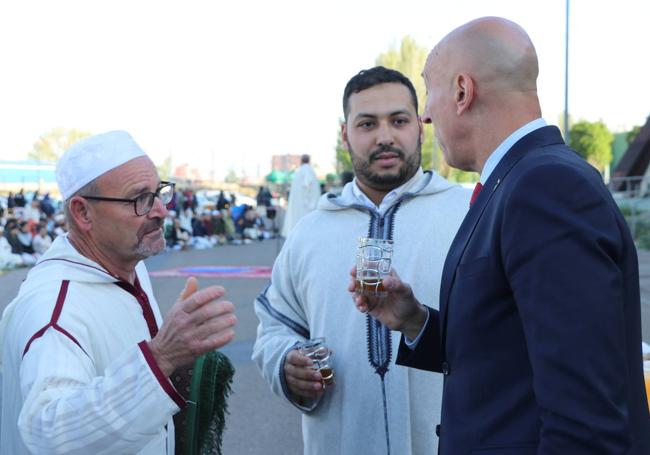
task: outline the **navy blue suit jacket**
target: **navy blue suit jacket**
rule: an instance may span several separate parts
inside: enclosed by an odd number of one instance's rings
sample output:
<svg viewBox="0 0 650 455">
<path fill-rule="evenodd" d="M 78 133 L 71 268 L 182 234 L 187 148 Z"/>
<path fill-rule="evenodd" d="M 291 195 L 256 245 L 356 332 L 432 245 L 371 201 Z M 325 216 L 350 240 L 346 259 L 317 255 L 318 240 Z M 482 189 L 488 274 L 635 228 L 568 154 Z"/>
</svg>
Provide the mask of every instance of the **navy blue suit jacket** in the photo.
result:
<svg viewBox="0 0 650 455">
<path fill-rule="evenodd" d="M 625 221 L 596 170 L 565 145 L 557 127 L 544 127 L 523 137 L 506 154 L 487 181 L 462 224 L 450 248 L 442 275 L 440 312 L 430 309 L 429 325 L 414 352 L 401 343 L 397 363 L 445 374 L 440 434 L 440 453 L 445 455 L 476 454 L 565 454 L 570 455 L 617 454 L 650 455 L 650 420 L 643 382 L 641 344 L 639 276 L 636 251 Z"/>
</svg>

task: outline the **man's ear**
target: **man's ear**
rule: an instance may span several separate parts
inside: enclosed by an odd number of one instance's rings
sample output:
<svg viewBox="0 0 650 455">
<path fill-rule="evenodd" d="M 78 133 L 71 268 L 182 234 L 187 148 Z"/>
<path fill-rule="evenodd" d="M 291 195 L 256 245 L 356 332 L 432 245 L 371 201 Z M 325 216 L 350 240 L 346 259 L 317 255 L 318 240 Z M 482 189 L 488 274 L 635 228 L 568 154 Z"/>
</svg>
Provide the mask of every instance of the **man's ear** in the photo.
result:
<svg viewBox="0 0 650 455">
<path fill-rule="evenodd" d="M 424 143 L 424 131 L 423 124 L 422 120 L 420 116 L 417 117 L 418 122 L 419 134 L 420 138 L 420 142 L 421 144 Z"/>
<path fill-rule="evenodd" d="M 475 85 L 473 79 L 468 75 L 464 73 L 460 73 L 456 76 L 455 85 L 455 101 L 457 108 L 457 115 L 460 115 L 468 110 L 472 104 L 475 92 Z"/>
<path fill-rule="evenodd" d="M 348 142 L 347 129 L 347 125 L 346 121 L 342 121 L 344 122 L 341 122 L 341 134 L 342 144 L 345 150 L 349 152 L 350 150 Z"/>
<path fill-rule="evenodd" d="M 92 227 L 92 216 L 89 205 L 90 204 L 87 200 L 80 196 L 73 196 L 69 202 L 69 212 L 73 221 L 77 228 L 83 232 L 88 232 Z"/>
</svg>

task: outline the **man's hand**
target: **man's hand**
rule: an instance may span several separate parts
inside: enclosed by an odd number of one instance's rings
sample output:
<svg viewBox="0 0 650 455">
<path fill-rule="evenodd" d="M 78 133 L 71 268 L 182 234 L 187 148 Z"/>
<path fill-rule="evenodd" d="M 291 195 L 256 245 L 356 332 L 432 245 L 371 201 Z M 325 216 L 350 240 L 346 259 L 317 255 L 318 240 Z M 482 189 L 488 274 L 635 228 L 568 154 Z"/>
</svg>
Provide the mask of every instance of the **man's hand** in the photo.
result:
<svg viewBox="0 0 650 455">
<path fill-rule="evenodd" d="M 178 300 L 169 311 L 165 320 L 157 335 L 149 343 L 151 352 L 162 371 L 168 376 L 179 367 L 191 364 L 201 355 L 207 352 L 213 351 L 227 344 L 233 339 L 235 334 L 232 328 L 237 320 L 234 314 L 234 306 L 231 302 L 223 300 L 216 301 L 225 294 L 225 289 L 220 286 L 211 286 L 199 291 L 197 278 L 189 277 Z"/>
<path fill-rule="evenodd" d="M 322 377 L 319 370 L 312 368 L 313 363 L 310 358 L 301 354 L 298 349 L 294 349 L 287 354 L 283 368 L 287 385 L 291 393 L 295 396 L 299 398 L 311 400 L 318 398 L 323 392 Z"/>
<path fill-rule="evenodd" d="M 387 292 L 386 297 L 376 297 L 357 294 L 355 290 L 356 274 L 356 266 L 350 272 L 351 278 L 348 289 L 353 295 L 353 299 L 357 308 L 360 312 L 369 314 L 390 329 L 400 331 L 409 339 L 415 339 L 419 334 L 426 321 L 428 313 L 424 305 L 420 304 L 413 294 L 411 287 L 400 279 L 396 272 L 392 270 L 391 275 L 383 278 L 383 286 Z"/>
</svg>

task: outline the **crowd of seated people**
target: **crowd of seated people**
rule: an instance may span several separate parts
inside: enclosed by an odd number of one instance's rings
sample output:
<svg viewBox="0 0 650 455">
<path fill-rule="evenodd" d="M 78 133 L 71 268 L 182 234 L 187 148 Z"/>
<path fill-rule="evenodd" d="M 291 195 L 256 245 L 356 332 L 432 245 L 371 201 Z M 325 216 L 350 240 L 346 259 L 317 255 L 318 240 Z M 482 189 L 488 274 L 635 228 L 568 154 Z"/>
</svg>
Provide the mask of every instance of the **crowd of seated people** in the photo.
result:
<svg viewBox="0 0 650 455">
<path fill-rule="evenodd" d="M 20 190 L 17 194 L 9 193 L 6 201 L 6 205 L 0 204 L 0 269 L 7 269 L 17 267 L 33 265 L 52 243 L 53 239 L 66 231 L 64 217 L 58 205 L 46 193 L 42 198 L 36 191 L 31 197 Z"/>
<path fill-rule="evenodd" d="M 168 207 L 169 213 L 164 224 L 167 247 L 171 250 L 205 249 L 228 244 L 246 244 L 274 237 L 274 228 L 266 217 L 267 211 L 266 203 L 257 208 L 244 204 L 237 205 L 234 195 L 226 196 L 222 191 L 213 209 L 200 208 L 195 193 L 190 190 L 177 190 L 174 198 Z M 33 265 L 46 250 L 57 236 L 67 232 L 61 202 L 52 200 L 48 193 L 40 197 L 38 191 L 32 195 L 21 190 L 17 193 L 10 193 L 4 203 L 0 203 L 0 270 Z"/>
<path fill-rule="evenodd" d="M 273 229 L 268 226 L 256 208 L 243 204 L 235 207 L 227 207 L 220 210 L 205 210 L 200 213 L 195 213 L 191 208 L 178 212 L 171 210 L 165 222 L 165 233 L 168 249 L 183 250 L 190 248 L 199 249 L 206 249 L 228 244 L 246 244 L 274 237 Z"/>
</svg>

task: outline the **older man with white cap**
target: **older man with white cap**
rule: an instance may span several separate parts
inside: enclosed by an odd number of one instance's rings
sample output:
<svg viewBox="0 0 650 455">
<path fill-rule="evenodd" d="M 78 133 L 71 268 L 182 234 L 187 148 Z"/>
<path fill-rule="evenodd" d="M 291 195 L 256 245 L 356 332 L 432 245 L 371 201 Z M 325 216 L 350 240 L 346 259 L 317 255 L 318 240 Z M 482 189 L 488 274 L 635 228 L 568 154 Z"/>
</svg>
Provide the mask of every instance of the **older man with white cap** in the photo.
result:
<svg viewBox="0 0 650 455">
<path fill-rule="evenodd" d="M 160 181 L 153 163 L 126 132 L 116 131 L 86 138 L 66 151 L 57 165 L 57 181 L 64 200 L 69 234 L 58 238 L 28 275 L 17 296 L 6 309 L 0 323 L 1 369 L 3 378 L 0 453 L 13 455 L 29 453 L 94 454 L 105 453 L 172 454 L 174 450 L 173 415 L 186 404 L 167 378 L 176 368 L 190 364 L 201 354 L 219 348 L 233 339 L 235 319 L 232 303 L 219 299 L 225 293 L 223 288 L 214 286 L 199 290 L 195 278 L 190 278 L 163 324 L 143 260 L 164 248 L 162 225 L 174 189 L 172 184 Z"/>
</svg>

